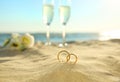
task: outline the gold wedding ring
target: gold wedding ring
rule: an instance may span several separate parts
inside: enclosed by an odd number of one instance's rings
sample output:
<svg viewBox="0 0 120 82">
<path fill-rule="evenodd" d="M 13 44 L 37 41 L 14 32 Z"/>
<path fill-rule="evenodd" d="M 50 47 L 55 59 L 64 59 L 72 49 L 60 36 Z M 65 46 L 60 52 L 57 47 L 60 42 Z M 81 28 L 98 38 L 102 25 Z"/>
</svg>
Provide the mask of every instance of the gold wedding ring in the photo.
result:
<svg viewBox="0 0 120 82">
<path fill-rule="evenodd" d="M 59 52 L 57 56 L 57 60 L 58 58 L 59 62 L 64 62 L 62 61 L 60 60 L 60 56 L 65 54 L 66 56 L 66 61 L 64 61 L 66 64 L 70 58 L 71 57 L 67 55 L 69 55 L 69 52 L 65 50 L 63 50 Z"/>
<path fill-rule="evenodd" d="M 59 52 L 57 56 L 57 58 L 59 61 L 60 62 L 68 63 L 70 60 L 72 55 L 73 57 L 74 55 L 75 60 L 70 64 L 76 64 L 76 63 L 78 59 L 78 58 L 75 54 L 71 54 L 67 51 L 65 50 L 63 50 Z M 62 55 L 66 55 L 66 60 L 60 60 Z"/>
</svg>

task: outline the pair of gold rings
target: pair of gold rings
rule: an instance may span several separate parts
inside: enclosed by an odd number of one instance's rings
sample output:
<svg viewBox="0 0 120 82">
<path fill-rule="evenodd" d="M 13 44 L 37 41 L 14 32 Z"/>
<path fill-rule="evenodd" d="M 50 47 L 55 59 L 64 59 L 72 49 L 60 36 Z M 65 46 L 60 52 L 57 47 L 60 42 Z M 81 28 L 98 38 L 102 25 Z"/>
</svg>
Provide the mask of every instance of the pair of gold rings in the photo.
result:
<svg viewBox="0 0 120 82">
<path fill-rule="evenodd" d="M 73 56 L 75 60 L 70 63 L 72 64 L 76 64 L 76 63 L 78 59 L 78 57 L 74 54 L 67 52 L 69 51 L 63 50 L 59 52 L 57 56 L 57 58 L 59 61 L 60 62 L 68 63 L 71 59 L 71 56 Z M 61 56 L 62 58 L 62 56 L 66 56 L 65 60 L 62 60 Z"/>
</svg>

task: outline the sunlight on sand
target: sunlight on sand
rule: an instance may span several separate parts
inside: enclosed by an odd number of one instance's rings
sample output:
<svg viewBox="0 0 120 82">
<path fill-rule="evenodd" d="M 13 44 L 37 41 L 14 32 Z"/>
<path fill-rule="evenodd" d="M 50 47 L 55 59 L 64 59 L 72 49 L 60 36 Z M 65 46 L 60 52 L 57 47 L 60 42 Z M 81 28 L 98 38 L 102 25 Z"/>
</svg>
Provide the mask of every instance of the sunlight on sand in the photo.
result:
<svg viewBox="0 0 120 82">
<path fill-rule="evenodd" d="M 120 39 L 120 30 L 114 30 L 110 31 L 106 31 L 99 33 L 99 40 L 105 41 L 104 40 L 116 39 Z"/>
</svg>

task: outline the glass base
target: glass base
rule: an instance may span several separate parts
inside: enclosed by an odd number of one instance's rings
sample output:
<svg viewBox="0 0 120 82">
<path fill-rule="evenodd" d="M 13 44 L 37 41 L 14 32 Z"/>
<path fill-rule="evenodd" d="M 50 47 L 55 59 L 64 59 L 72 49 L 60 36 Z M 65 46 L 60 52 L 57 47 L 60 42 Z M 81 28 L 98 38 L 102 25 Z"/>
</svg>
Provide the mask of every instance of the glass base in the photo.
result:
<svg viewBox="0 0 120 82">
<path fill-rule="evenodd" d="M 62 42 L 60 45 L 59 43 L 59 47 L 65 47 L 69 45 L 66 43 L 63 44 Z"/>
</svg>

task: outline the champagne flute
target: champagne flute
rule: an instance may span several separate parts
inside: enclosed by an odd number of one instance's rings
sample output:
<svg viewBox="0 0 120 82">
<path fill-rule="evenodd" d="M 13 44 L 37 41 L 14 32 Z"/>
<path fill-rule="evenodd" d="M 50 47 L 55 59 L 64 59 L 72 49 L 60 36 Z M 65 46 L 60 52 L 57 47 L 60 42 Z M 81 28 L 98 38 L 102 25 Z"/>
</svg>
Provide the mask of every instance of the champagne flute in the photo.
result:
<svg viewBox="0 0 120 82">
<path fill-rule="evenodd" d="M 60 21 L 62 25 L 63 30 L 62 35 L 63 40 L 62 44 L 59 44 L 60 48 L 61 47 L 67 46 L 66 39 L 66 34 L 65 27 L 70 17 L 71 10 L 70 6 L 71 4 L 71 0 L 60 0 L 59 13 L 60 17 Z"/>
<path fill-rule="evenodd" d="M 50 31 L 49 31 L 51 23 L 53 19 L 54 13 L 54 0 L 43 0 L 43 23 L 46 24 L 47 28 L 46 36 L 47 40 L 48 41 L 44 44 L 47 45 L 51 45 L 50 38 Z"/>
</svg>

